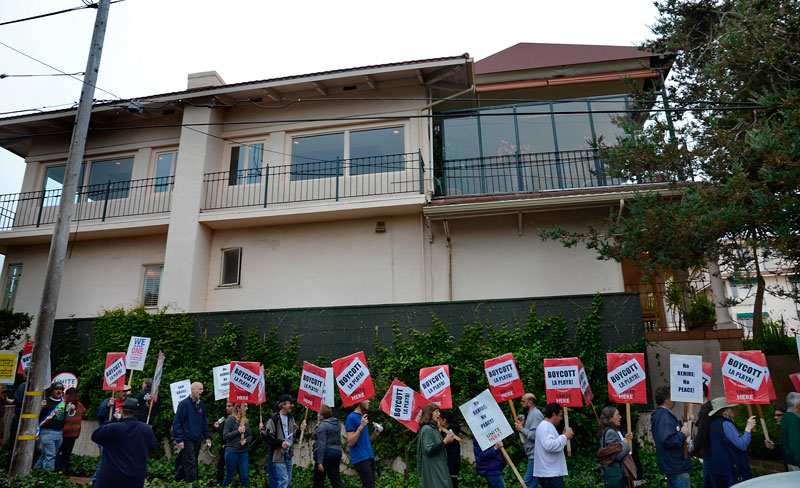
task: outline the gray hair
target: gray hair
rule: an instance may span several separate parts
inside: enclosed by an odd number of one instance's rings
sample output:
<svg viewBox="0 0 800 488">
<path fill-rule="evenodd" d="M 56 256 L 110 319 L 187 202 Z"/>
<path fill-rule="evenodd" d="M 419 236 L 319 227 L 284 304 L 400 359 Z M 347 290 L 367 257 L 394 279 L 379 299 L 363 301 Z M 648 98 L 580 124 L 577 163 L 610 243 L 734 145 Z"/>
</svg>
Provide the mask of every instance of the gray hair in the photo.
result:
<svg viewBox="0 0 800 488">
<path fill-rule="evenodd" d="M 791 408 L 797 408 L 800 403 L 800 393 L 796 392 L 792 392 L 787 395 L 787 399 L 786 399 L 788 407 Z"/>
</svg>

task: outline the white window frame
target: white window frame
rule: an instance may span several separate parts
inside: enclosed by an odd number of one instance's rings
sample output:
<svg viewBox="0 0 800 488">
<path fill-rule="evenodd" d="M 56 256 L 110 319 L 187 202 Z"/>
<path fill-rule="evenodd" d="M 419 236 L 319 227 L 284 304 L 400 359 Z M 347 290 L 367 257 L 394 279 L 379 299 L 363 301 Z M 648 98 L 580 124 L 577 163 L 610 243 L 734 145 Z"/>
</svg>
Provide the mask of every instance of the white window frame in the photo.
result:
<svg viewBox="0 0 800 488">
<path fill-rule="evenodd" d="M 219 282 L 218 286 L 221 288 L 228 288 L 241 286 L 242 253 L 242 247 L 229 247 L 227 248 L 222 248 L 220 254 L 220 267 Z M 238 251 L 238 261 L 237 278 L 236 282 L 228 283 L 223 283 L 225 268 L 225 253 L 229 251 L 234 251 Z"/>
<path fill-rule="evenodd" d="M 166 149 L 154 151 L 148 174 L 149 179 L 152 181 L 152 193 L 167 193 L 165 192 L 155 192 L 158 185 L 156 178 L 158 178 L 157 174 L 159 157 L 168 154 L 172 154 L 173 158 L 170 170 L 170 177 L 174 178 L 177 165 L 178 155 L 178 148 L 171 149 Z"/>
<path fill-rule="evenodd" d="M 231 154 L 232 149 L 236 147 L 243 147 L 247 148 L 247 156 L 244 161 L 249 161 L 249 152 L 254 149 L 251 146 L 259 144 L 263 145 L 262 150 L 261 168 L 260 177 L 258 182 L 249 182 L 250 176 L 247 171 L 251 168 L 245 167 L 243 170 L 245 174 L 241 177 L 242 181 L 238 182 L 234 185 L 229 184 L 229 175 L 225 179 L 225 185 L 228 187 L 237 187 L 252 184 L 262 184 L 264 179 L 263 172 L 268 163 L 267 155 L 268 151 L 268 137 L 262 137 L 249 140 L 230 142 L 226 145 L 221 172 L 230 174 Z"/>
<path fill-rule="evenodd" d="M 141 290 L 141 302 L 144 307 L 149 309 L 158 308 L 160 299 L 161 291 L 161 280 L 163 279 L 163 275 L 164 267 L 163 263 L 156 263 L 152 264 L 147 264 L 143 265 L 142 283 Z M 145 302 L 145 298 L 147 291 L 147 275 L 148 269 L 157 267 L 160 267 L 160 272 L 158 288 L 158 293 L 157 300 L 155 305 L 147 305 Z"/>
<path fill-rule="evenodd" d="M 5 268 L 2 293 L 3 293 L 2 300 L 0 304 L 3 308 L 13 309 L 16 296 L 16 288 L 17 290 L 23 274 L 22 271 L 18 274 L 12 275 L 10 273 L 12 268 L 19 267 L 24 270 L 24 263 L 8 263 Z M 13 300 L 7 296 L 10 291 L 10 280 L 16 277 L 16 285 Z"/>
</svg>

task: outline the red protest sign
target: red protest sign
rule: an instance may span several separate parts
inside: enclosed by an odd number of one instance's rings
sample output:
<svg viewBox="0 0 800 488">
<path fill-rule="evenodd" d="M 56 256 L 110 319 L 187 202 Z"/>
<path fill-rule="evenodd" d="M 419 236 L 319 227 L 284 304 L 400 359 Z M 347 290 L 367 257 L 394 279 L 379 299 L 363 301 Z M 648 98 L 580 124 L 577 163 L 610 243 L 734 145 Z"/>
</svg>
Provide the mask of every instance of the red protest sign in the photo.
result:
<svg viewBox="0 0 800 488">
<path fill-rule="evenodd" d="M 766 372 L 766 378 L 767 386 L 769 397 L 770 402 L 777 400 L 777 396 L 774 387 L 768 367 L 768 364 L 766 360 L 766 357 L 762 351 L 758 351 L 762 358 L 763 364 L 767 365 Z"/>
<path fill-rule="evenodd" d="M 373 383 L 366 362 L 365 356 L 363 352 L 359 352 L 336 360 L 331 363 L 334 371 L 334 378 L 342 398 L 343 406 L 347 407 L 368 399 L 373 398 L 375 395 Z"/>
<path fill-rule="evenodd" d="M 577 358 L 562 358 L 560 359 L 544 359 L 544 371 L 546 395 L 546 400 L 548 404 L 555 403 L 565 407 L 583 407 L 582 394 L 580 385 L 579 362 Z"/>
<path fill-rule="evenodd" d="M 257 404 L 261 405 L 267 401 L 266 397 L 265 384 L 265 378 L 263 365 L 259 365 L 260 369 L 259 383 L 258 388 L 258 399 Z"/>
<path fill-rule="evenodd" d="M 524 390 L 512 353 L 508 353 L 501 356 L 491 359 L 485 361 L 485 372 L 489 383 L 490 389 L 495 401 L 500 402 L 514 399 L 523 396 Z"/>
<path fill-rule="evenodd" d="M 800 373 L 795 373 L 790 375 L 789 376 L 791 381 L 794 387 L 796 392 L 800 392 Z"/>
<path fill-rule="evenodd" d="M 448 409 L 452 408 L 452 402 L 449 371 L 449 365 L 442 365 L 438 366 L 430 367 L 420 369 L 420 392 L 429 401 L 435 403 L 442 409 Z"/>
<path fill-rule="evenodd" d="M 326 371 L 308 362 L 304 362 L 302 367 L 300 383 L 297 399 L 297 403 L 318 412 L 323 401 L 323 392 L 325 387 L 326 375 Z"/>
<path fill-rule="evenodd" d="M 230 363 L 229 390 L 229 394 L 228 398 L 231 403 L 259 404 L 260 363 L 256 362 L 250 362 L 234 361 Z"/>
<path fill-rule="evenodd" d="M 18 365 L 17 374 L 22 374 L 24 369 L 28 368 L 30 364 L 32 356 L 32 349 L 33 345 L 31 342 L 27 342 L 24 347 L 22 352 L 22 356 L 20 360 Z"/>
<path fill-rule="evenodd" d="M 124 389 L 126 368 L 125 363 L 125 353 L 107 353 L 103 382 L 103 390 L 113 390 L 118 391 Z"/>
<path fill-rule="evenodd" d="M 607 358 L 607 382 L 610 402 L 619 403 L 634 403 L 643 404 L 647 403 L 645 363 L 643 353 L 608 353 Z"/>
<path fill-rule="evenodd" d="M 760 351 L 738 351 L 734 352 L 720 352 L 723 384 L 725 390 L 726 402 L 733 404 L 770 404 L 770 399 L 767 363 Z"/>
<path fill-rule="evenodd" d="M 712 370 L 712 364 L 709 362 L 702 362 L 702 383 L 709 388 L 710 393 L 710 386 Z"/>
<path fill-rule="evenodd" d="M 591 405 L 594 397 L 590 386 L 588 381 L 588 377 L 585 371 L 585 369 L 580 359 L 578 359 L 579 371 L 579 375 L 580 385 L 584 401 L 587 405 Z"/>
<path fill-rule="evenodd" d="M 423 396 L 401 382 L 395 379 L 381 401 L 380 406 L 382 411 L 416 433 L 420 427 L 418 423 L 424 406 L 431 402 Z"/>
</svg>

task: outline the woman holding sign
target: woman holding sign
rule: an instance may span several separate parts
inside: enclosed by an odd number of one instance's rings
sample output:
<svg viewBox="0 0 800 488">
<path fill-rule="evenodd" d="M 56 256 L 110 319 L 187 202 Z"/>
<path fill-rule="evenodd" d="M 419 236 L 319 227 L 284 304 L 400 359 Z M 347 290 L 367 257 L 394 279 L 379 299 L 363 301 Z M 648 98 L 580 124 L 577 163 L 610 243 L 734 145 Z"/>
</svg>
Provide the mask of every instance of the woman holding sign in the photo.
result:
<svg viewBox="0 0 800 488">
<path fill-rule="evenodd" d="M 249 486 L 249 461 L 248 448 L 252 441 L 252 433 L 246 415 L 248 405 L 243 403 L 234 405 L 232 413 L 225 421 L 223 428 L 223 440 L 225 444 L 225 449 L 224 454 L 225 458 L 226 474 L 222 486 L 228 486 L 232 481 L 234 473 L 238 468 L 240 478 L 241 486 L 245 487 Z"/>
<path fill-rule="evenodd" d="M 756 423 L 755 416 L 749 417 L 744 432 L 740 435 L 732 420 L 735 416 L 738 405 L 728 404 L 724 397 L 712 399 L 712 409 L 709 415 L 712 419 L 709 429 L 709 439 L 711 443 L 711 470 L 714 488 L 726 488 L 751 477 L 747 450 L 751 441 L 751 433 Z"/>
<path fill-rule="evenodd" d="M 419 422 L 420 427 L 417 438 L 417 454 L 418 468 L 421 478 L 421 488 L 452 488 L 445 449 L 446 444 L 453 443 L 455 436 L 449 433 L 443 440 L 437 427 L 440 420 L 439 406 L 434 403 L 429 403 L 423 407 Z"/>
<path fill-rule="evenodd" d="M 622 488 L 626 486 L 624 474 L 621 462 L 630 452 L 630 441 L 634 438 L 630 432 L 624 437 L 620 432 L 622 418 L 617 408 L 613 406 L 606 406 L 602 411 L 599 419 L 600 423 L 598 433 L 601 443 L 601 448 L 598 452 L 601 458 L 601 463 L 604 467 L 603 472 L 604 484 L 606 488 Z M 616 451 L 615 455 L 608 454 Z M 600 454 L 605 451 L 605 455 Z"/>
<path fill-rule="evenodd" d="M 315 441 L 313 451 L 314 467 L 313 484 L 314 488 L 323 488 L 326 474 L 333 488 L 343 488 L 343 483 L 340 478 L 339 469 L 342 457 L 341 438 L 341 427 L 338 421 L 333 415 L 331 408 L 327 405 L 321 404 L 319 410 L 318 419 L 319 423 L 314 432 Z"/>
</svg>

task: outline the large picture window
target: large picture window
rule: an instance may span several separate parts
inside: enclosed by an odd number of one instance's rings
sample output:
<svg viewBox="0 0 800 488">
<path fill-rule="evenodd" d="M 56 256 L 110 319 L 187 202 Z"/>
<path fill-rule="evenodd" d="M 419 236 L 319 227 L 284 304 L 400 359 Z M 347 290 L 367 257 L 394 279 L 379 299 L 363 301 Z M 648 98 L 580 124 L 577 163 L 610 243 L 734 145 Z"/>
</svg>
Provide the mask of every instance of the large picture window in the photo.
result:
<svg viewBox="0 0 800 488">
<path fill-rule="evenodd" d="M 238 185 L 245 182 L 249 184 L 261 182 L 262 176 L 263 157 L 264 145 L 260 143 L 232 147 L 231 150 L 229 172 L 229 185 Z"/>
<path fill-rule="evenodd" d="M 160 153 L 157 155 L 156 162 L 155 181 L 154 192 L 159 193 L 168 191 L 170 188 L 170 182 L 171 178 L 174 174 L 177 162 L 177 152 L 169 152 L 165 153 Z"/>
<path fill-rule="evenodd" d="M 344 160 L 344 133 L 337 133 L 315 136 L 292 138 L 292 165 L 291 180 L 299 180 L 321 178 L 328 178 L 336 176 L 342 176 Z"/>
<path fill-rule="evenodd" d="M 350 132 L 350 158 L 349 167 L 351 175 L 359 175 L 384 172 L 402 171 L 406 165 L 403 156 L 405 147 L 404 140 L 404 132 L 402 127 L 356 131 Z"/>
<path fill-rule="evenodd" d="M 111 199 L 128 198 L 130 189 L 130 183 L 132 175 L 134 158 L 130 157 L 103 161 L 96 161 L 91 163 L 91 168 L 89 176 L 87 200 L 92 201 L 99 201 L 107 198 Z"/>
</svg>

